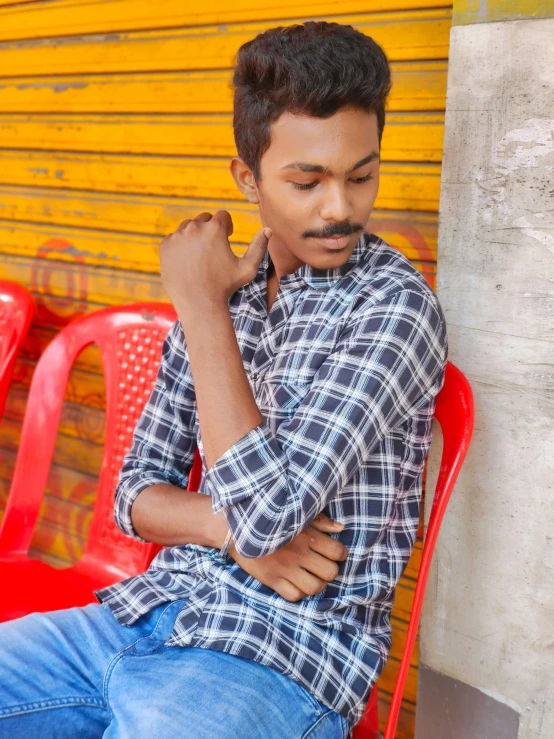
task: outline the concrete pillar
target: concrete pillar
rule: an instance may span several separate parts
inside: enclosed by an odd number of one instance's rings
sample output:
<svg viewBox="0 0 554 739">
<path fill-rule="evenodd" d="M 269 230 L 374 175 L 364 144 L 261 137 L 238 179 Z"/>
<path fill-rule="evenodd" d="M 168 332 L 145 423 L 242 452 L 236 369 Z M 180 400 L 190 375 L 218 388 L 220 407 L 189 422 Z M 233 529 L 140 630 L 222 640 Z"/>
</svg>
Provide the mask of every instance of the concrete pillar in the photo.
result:
<svg viewBox="0 0 554 739">
<path fill-rule="evenodd" d="M 468 375 L 476 398 L 476 426 L 473 443 L 444 520 L 427 591 L 420 634 L 420 664 L 415 739 L 554 739 L 554 17 L 489 22 L 491 15 L 471 18 L 464 6 L 499 6 L 499 2 L 459 3 L 458 24 L 452 28 L 440 207 L 437 291 L 449 325 L 450 359 Z M 542 15 L 554 15 L 554 2 L 544 3 L 511 3 L 511 10 L 540 4 Z M 436 474 L 437 453 L 430 455 L 430 478 Z"/>
</svg>

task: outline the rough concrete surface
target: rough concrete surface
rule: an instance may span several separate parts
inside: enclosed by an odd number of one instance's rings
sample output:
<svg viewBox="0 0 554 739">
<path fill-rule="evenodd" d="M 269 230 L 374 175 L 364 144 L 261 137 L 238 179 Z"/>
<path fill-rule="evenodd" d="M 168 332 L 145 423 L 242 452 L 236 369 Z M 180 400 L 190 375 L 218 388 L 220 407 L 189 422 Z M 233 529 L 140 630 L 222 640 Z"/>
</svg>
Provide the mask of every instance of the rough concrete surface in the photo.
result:
<svg viewBox="0 0 554 739">
<path fill-rule="evenodd" d="M 425 603 L 421 631 L 421 661 L 433 670 L 481 691 L 519 713 L 519 739 L 552 739 L 554 735 L 554 58 L 554 19 L 458 26 L 452 29 L 441 194 L 437 291 L 448 322 L 451 360 L 467 374 L 475 394 L 476 424 L 473 442 L 443 523 Z M 418 703 L 425 700 L 425 681 L 421 682 Z M 431 455 L 431 476 L 436 472 L 436 454 Z"/>
</svg>

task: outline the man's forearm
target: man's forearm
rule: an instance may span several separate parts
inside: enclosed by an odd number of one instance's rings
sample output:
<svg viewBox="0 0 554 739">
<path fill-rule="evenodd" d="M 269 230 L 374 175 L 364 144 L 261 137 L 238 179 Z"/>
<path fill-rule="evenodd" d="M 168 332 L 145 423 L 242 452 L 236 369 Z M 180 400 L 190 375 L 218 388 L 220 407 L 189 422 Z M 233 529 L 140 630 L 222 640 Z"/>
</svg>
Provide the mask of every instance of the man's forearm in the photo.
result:
<svg viewBox="0 0 554 739">
<path fill-rule="evenodd" d="M 147 541 L 166 546 L 182 545 L 190 543 L 219 548 L 223 545 L 228 530 L 228 525 L 223 511 L 213 514 L 211 497 L 194 491 L 189 491 L 164 483 L 151 486 L 142 491 L 134 501 L 131 511 L 131 519 L 136 532 Z"/>
<path fill-rule="evenodd" d="M 251 429 L 264 420 L 256 404 L 243 364 L 228 306 L 222 303 L 199 300 L 196 305 L 197 313 L 194 317 L 190 311 L 178 311 L 185 334 L 198 408 L 200 430 L 208 470 L 218 458 Z M 187 491 L 161 482 L 141 492 L 133 503 L 131 516 L 134 528 L 141 537 L 148 541 L 167 546 L 191 543 L 221 548 L 229 529 L 224 511 L 214 514 L 211 497 L 195 492 Z"/>
</svg>

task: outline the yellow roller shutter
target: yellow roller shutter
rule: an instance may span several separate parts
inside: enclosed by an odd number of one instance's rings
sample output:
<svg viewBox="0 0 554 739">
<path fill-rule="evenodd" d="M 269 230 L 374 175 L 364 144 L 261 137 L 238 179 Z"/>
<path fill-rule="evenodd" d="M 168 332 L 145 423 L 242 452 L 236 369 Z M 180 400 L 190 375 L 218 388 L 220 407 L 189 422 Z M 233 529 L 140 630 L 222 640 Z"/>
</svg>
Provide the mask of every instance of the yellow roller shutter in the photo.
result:
<svg viewBox="0 0 554 739">
<path fill-rule="evenodd" d="M 257 212 L 237 191 L 228 171 L 228 158 L 233 155 L 231 69 L 237 47 L 266 28 L 312 19 L 330 19 L 351 24 L 382 44 L 392 64 L 393 84 L 383 141 L 380 191 L 369 228 L 403 251 L 433 285 L 451 7 L 440 0 L 346 0 L 339 5 L 324 0 L 292 4 L 283 0 L 214 0 L 205 11 L 181 0 L 53 0 L 38 2 L 0 0 L 0 229 L 1 275 L 31 288 L 39 308 L 17 369 L 0 432 L 0 512 L 4 508 L 15 458 L 28 386 L 38 357 L 57 330 L 74 317 L 103 306 L 145 299 L 166 300 L 158 275 L 157 245 L 180 221 L 203 210 L 229 209 L 234 220 L 233 249 L 240 255 L 259 227 Z M 81 556 L 94 503 L 104 431 L 104 386 L 97 352 L 91 347 L 80 356 L 69 383 L 53 464 L 33 545 L 35 554 L 59 567 Z M 404 638 L 421 552 L 420 540 L 399 587 L 393 615 L 393 647 L 380 683 L 382 716 L 386 714 Z M 413 738 L 418 652 L 413 657 L 397 737 Z"/>
</svg>

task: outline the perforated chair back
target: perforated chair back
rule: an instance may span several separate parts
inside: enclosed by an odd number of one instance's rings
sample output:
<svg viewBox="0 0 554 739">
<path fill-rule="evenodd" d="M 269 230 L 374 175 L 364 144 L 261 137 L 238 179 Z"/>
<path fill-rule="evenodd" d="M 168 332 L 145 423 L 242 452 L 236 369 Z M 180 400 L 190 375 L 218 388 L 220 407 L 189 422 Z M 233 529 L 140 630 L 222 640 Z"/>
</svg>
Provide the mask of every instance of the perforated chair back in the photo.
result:
<svg viewBox="0 0 554 739">
<path fill-rule="evenodd" d="M 38 362 L 30 389 L 14 475 L 0 536 L 0 555 L 19 556 L 27 554 L 36 523 L 52 460 L 68 377 L 77 355 L 88 346 L 97 344 L 102 360 L 106 391 L 105 437 L 97 496 L 86 548 L 80 563 L 102 580 L 116 581 L 145 570 L 159 547 L 142 543 L 123 534 L 114 523 L 114 494 L 123 458 L 130 447 L 134 429 L 155 382 L 160 361 L 163 342 L 177 315 L 170 305 L 158 303 L 143 303 L 104 309 L 80 318 L 67 326 L 51 341 Z"/>
</svg>

